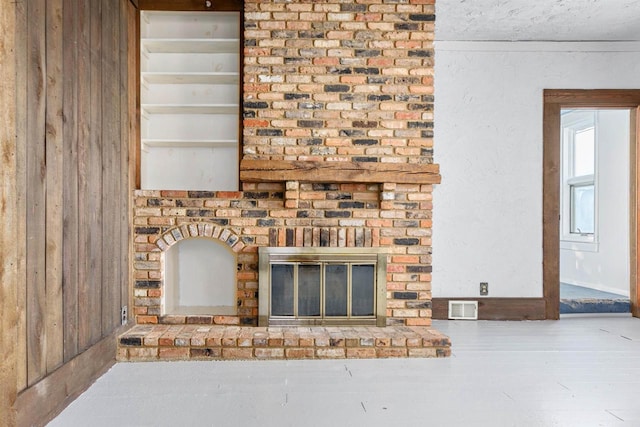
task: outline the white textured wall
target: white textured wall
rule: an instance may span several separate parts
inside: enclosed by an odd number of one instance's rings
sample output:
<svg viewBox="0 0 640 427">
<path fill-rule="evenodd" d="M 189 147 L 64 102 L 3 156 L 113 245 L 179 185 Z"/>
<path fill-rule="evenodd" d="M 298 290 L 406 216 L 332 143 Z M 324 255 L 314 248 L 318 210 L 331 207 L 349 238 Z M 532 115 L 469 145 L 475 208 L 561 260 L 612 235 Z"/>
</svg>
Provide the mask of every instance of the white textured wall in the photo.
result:
<svg viewBox="0 0 640 427">
<path fill-rule="evenodd" d="M 509 40 L 557 40 L 571 41 L 594 40 L 638 40 L 638 29 L 640 22 L 638 0 L 538 0 L 534 1 L 512 0 L 440 0 L 435 2 L 437 18 L 436 35 L 438 40 Z"/>
<path fill-rule="evenodd" d="M 567 89 L 640 88 L 640 44 L 634 43 L 469 42 L 436 42 L 435 95 L 435 161 L 441 165 L 442 184 L 436 187 L 434 195 L 433 259 L 433 297 L 470 297 L 479 295 L 479 282 L 488 280 L 490 297 L 542 297 L 542 123 L 543 89 Z"/>
<path fill-rule="evenodd" d="M 560 251 L 560 281 L 616 293 L 628 296 L 630 292 L 629 251 L 629 165 L 630 161 L 629 144 L 630 115 L 628 110 L 599 110 L 597 120 L 598 150 L 597 173 L 598 211 L 597 250 L 591 251 L 581 250 L 580 246 L 565 242 Z"/>
</svg>

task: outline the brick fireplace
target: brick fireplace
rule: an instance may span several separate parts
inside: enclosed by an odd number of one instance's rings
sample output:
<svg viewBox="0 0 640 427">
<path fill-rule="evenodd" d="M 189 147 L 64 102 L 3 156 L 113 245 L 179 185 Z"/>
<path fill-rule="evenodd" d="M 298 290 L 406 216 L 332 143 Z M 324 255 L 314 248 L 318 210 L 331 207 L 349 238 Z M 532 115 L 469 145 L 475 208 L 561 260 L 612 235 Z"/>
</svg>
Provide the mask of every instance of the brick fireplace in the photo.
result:
<svg viewBox="0 0 640 427">
<path fill-rule="evenodd" d="M 387 325 L 429 326 L 431 315 L 430 288 L 431 185 L 407 184 L 333 184 L 300 183 L 296 208 L 285 207 L 285 184 L 259 183 L 244 185 L 252 190 L 237 193 L 137 190 L 136 197 L 134 311 L 137 323 L 196 323 L 203 322 L 217 324 L 258 325 L 258 247 L 384 248 L 388 255 L 386 285 L 386 307 Z M 236 315 L 209 313 L 198 315 L 174 315 L 163 311 L 164 252 L 182 239 L 205 237 L 218 240 L 237 254 L 237 311 Z"/>
<path fill-rule="evenodd" d="M 129 345 L 141 344 L 155 325 L 162 325 L 162 333 L 173 333 L 174 344 L 179 325 L 208 325 L 207 333 L 217 326 L 258 329 L 259 307 L 262 296 L 259 292 L 259 248 L 374 248 L 386 256 L 383 323 L 389 327 L 425 329 L 416 333 L 421 348 L 433 338 L 446 349 L 448 340 L 428 328 L 431 324 L 431 229 L 433 185 L 441 182 L 438 167 L 433 161 L 433 48 L 435 9 L 433 0 L 297 2 L 245 0 L 244 22 L 243 119 L 242 158 L 240 170 L 241 192 L 137 190 L 134 195 L 134 313 L 139 329 L 127 337 Z M 236 260 L 236 312 L 172 313 L 164 307 L 166 253 L 176 242 L 196 238 L 214 239 L 232 251 Z M 125 351 L 121 358 L 133 357 Z"/>
</svg>

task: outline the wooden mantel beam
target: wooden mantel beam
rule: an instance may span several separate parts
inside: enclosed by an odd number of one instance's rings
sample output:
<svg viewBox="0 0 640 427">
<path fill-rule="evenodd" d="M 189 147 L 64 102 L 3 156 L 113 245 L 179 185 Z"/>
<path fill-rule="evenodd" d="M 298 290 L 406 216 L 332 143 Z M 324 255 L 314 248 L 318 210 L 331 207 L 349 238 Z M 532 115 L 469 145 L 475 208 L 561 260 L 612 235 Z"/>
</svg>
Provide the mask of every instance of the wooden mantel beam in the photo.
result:
<svg viewBox="0 0 640 427">
<path fill-rule="evenodd" d="M 257 182 L 292 181 L 330 183 L 379 183 L 440 184 L 439 164 L 380 163 L 356 162 L 296 161 L 274 160 L 245 160 L 240 161 L 240 180 L 244 182 Z"/>
</svg>

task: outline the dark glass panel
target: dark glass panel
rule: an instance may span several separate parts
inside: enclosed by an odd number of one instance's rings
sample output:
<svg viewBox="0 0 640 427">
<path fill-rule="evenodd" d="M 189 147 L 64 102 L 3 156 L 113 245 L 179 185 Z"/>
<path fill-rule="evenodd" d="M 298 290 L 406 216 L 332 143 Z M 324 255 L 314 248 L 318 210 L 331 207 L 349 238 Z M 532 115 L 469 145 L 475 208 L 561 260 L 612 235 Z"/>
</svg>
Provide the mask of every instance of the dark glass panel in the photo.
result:
<svg viewBox="0 0 640 427">
<path fill-rule="evenodd" d="M 320 265 L 310 265 L 301 264 L 298 268 L 298 316 L 320 316 L 321 287 L 320 272 Z"/>
<path fill-rule="evenodd" d="M 374 265 L 352 265 L 352 316 L 373 316 L 374 312 L 375 274 Z"/>
<path fill-rule="evenodd" d="M 347 265 L 343 264 L 327 264 L 325 267 L 325 316 L 347 316 L 347 286 L 348 276 Z"/>
<path fill-rule="evenodd" d="M 273 264 L 271 267 L 271 316 L 293 316 L 294 312 L 294 265 L 288 264 Z"/>
</svg>

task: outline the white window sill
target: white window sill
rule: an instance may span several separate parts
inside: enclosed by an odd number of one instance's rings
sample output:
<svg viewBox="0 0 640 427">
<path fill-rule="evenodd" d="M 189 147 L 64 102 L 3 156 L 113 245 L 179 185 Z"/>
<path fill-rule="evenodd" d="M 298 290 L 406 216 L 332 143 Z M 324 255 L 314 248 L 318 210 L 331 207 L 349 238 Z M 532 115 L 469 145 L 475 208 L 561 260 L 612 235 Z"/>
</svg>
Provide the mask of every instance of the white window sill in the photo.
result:
<svg viewBox="0 0 640 427">
<path fill-rule="evenodd" d="M 571 240 L 560 240 L 560 250 L 567 250 L 587 252 L 598 252 L 599 248 L 599 243 L 595 242 L 573 241 Z"/>
</svg>

